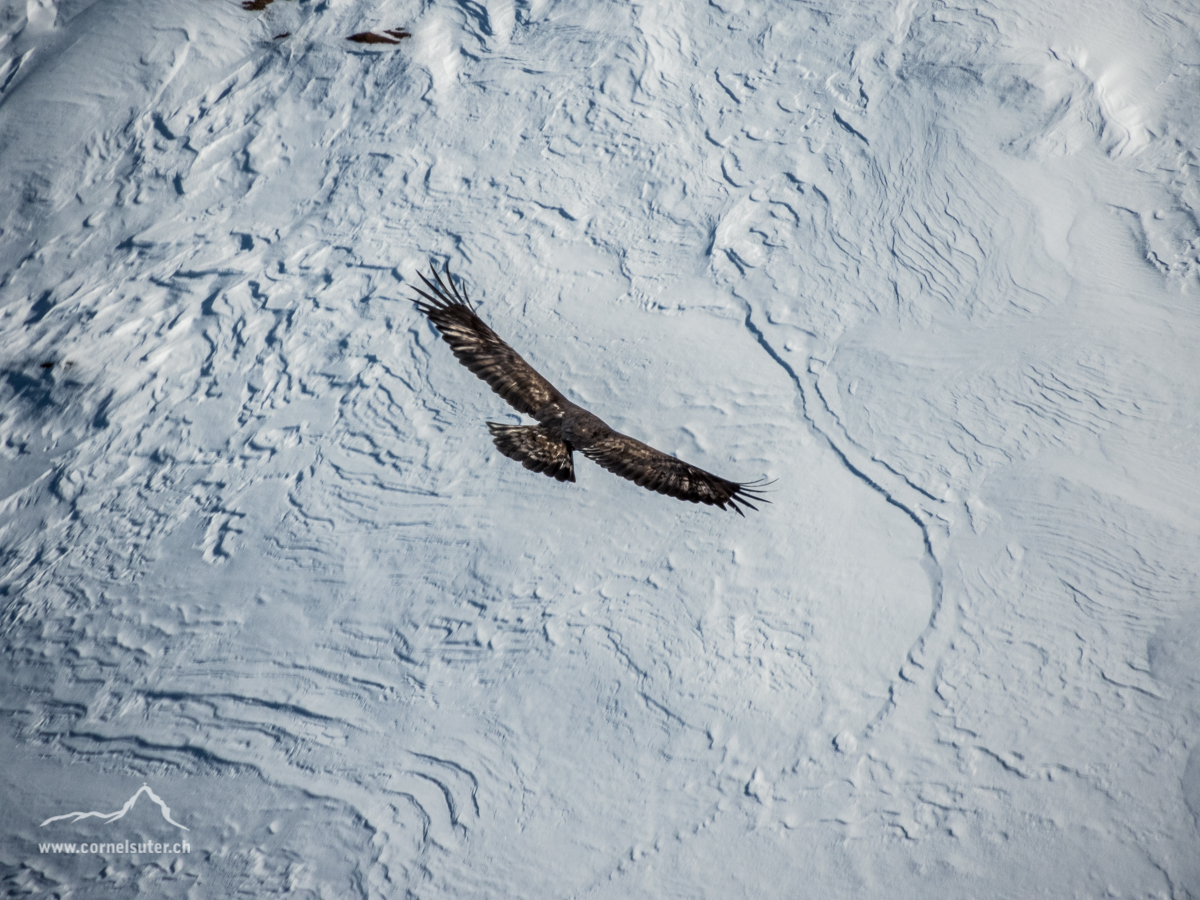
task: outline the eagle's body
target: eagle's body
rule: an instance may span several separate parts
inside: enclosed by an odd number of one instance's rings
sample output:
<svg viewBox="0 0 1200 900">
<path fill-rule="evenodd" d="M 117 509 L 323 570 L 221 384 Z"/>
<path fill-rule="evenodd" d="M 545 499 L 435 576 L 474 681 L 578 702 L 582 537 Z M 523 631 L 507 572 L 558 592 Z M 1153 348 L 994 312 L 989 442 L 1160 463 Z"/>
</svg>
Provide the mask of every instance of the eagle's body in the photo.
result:
<svg viewBox="0 0 1200 900">
<path fill-rule="evenodd" d="M 573 452 L 577 450 L 603 467 L 646 488 L 681 499 L 741 511 L 740 505 L 755 509 L 750 500 L 766 502 L 755 486 L 725 480 L 615 431 L 595 415 L 567 399 L 492 331 L 475 313 L 464 291 L 460 294 L 446 268 L 446 284 L 433 269 L 433 282 L 420 275 L 429 292 L 416 288 L 423 299 L 414 301 L 440 332 L 458 359 L 512 406 L 537 420 L 538 425 L 516 426 L 487 422 L 496 447 L 506 456 L 522 463 L 525 467 L 561 480 L 574 482 Z"/>
</svg>

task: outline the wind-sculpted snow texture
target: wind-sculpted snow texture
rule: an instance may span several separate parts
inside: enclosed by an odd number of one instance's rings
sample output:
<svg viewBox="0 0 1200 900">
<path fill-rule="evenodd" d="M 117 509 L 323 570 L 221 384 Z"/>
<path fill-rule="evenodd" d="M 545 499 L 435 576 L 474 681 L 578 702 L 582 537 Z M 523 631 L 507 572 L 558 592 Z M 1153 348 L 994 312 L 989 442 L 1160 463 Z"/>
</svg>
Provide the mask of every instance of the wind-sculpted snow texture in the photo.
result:
<svg viewBox="0 0 1200 900">
<path fill-rule="evenodd" d="M 966 897 L 1200 897 L 1200 481 L 1198 477 L 1200 241 L 1200 16 L 1194 4 L 659 2 L 638 5 L 581 0 L 274 3 L 33 0 L 0 5 L 0 562 L 4 892 L 83 897 Z M 747 519 L 661 499 L 591 468 L 565 486 L 499 458 L 483 425 L 498 401 L 451 357 L 407 298 L 431 259 L 462 275 L 486 320 L 556 384 L 618 429 L 715 472 L 776 480 L 769 506 Z M 37 843 L 164 826 L 151 803 L 112 825 L 42 821 L 76 810 L 114 810 L 146 782 L 187 829 L 188 855 L 40 854 Z M 346 37 L 405 30 L 394 46 Z"/>
</svg>

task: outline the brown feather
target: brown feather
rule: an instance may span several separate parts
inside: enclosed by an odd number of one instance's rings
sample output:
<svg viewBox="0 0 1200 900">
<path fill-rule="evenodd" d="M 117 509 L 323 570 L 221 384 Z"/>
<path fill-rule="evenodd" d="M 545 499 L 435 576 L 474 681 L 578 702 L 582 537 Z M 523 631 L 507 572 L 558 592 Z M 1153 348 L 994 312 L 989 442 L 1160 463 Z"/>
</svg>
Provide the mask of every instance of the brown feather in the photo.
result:
<svg viewBox="0 0 1200 900">
<path fill-rule="evenodd" d="M 497 448 L 503 455 L 521 462 L 524 467 L 536 472 L 542 472 L 560 481 L 575 482 L 571 448 L 544 425 L 528 426 L 514 426 L 488 422 L 488 427 Z"/>
<path fill-rule="evenodd" d="M 415 288 L 424 300 L 413 301 L 436 327 L 457 358 L 471 371 L 489 384 L 492 389 L 519 412 L 535 416 L 562 399 L 562 395 L 484 323 L 474 311 L 465 292 L 459 293 L 446 266 L 446 285 L 436 271 L 432 270 L 433 282 L 420 275 L 429 292 Z"/>
<path fill-rule="evenodd" d="M 724 509 L 728 506 L 743 516 L 740 506 L 757 509 L 752 502 L 769 502 L 762 497 L 760 488 L 752 484 L 737 483 L 721 478 L 655 449 L 621 433 L 610 430 L 609 434 L 580 449 L 581 453 L 604 468 L 650 490 L 690 502 L 714 505 Z"/>
</svg>

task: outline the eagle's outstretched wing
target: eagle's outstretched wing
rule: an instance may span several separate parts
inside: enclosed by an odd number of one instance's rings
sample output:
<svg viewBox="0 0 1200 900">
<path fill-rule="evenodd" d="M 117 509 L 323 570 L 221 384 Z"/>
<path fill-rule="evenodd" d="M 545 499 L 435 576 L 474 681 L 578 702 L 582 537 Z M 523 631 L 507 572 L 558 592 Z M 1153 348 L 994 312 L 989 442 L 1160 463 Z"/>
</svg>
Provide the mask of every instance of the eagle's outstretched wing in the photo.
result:
<svg viewBox="0 0 1200 900">
<path fill-rule="evenodd" d="M 446 284 L 431 265 L 432 282 L 420 275 L 429 292 L 414 288 L 425 300 L 413 300 L 417 307 L 436 327 L 459 360 L 519 412 L 535 416 L 547 407 L 563 399 L 561 394 L 479 318 L 470 303 L 464 287 L 461 293 L 451 280 L 448 262 L 445 269 Z"/>
<path fill-rule="evenodd" d="M 625 435 L 613 431 L 588 446 L 578 449 L 587 457 L 606 469 L 648 489 L 689 502 L 709 504 L 725 509 L 727 505 L 743 516 L 740 506 L 757 509 L 752 502 L 770 502 L 761 496 L 761 482 L 737 483 L 721 478 L 664 453 Z"/>
</svg>

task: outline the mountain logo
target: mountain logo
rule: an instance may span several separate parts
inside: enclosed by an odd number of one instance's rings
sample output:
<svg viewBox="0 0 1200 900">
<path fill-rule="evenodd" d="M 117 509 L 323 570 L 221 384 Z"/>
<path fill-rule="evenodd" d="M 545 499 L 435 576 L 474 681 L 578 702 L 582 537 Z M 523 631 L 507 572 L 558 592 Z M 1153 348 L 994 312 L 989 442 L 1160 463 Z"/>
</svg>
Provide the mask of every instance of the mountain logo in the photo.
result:
<svg viewBox="0 0 1200 900">
<path fill-rule="evenodd" d="M 189 829 L 172 819 L 170 809 L 166 804 L 147 784 L 143 783 L 140 789 L 126 801 L 120 810 L 109 813 L 103 813 L 94 811 L 86 812 L 73 812 L 49 818 L 40 824 L 42 828 L 53 822 L 64 820 L 69 820 L 74 823 L 89 818 L 98 818 L 104 820 L 106 824 L 122 818 L 133 808 L 140 796 L 144 794 L 154 803 L 158 805 L 164 819 L 172 825 L 185 831 Z"/>
</svg>

